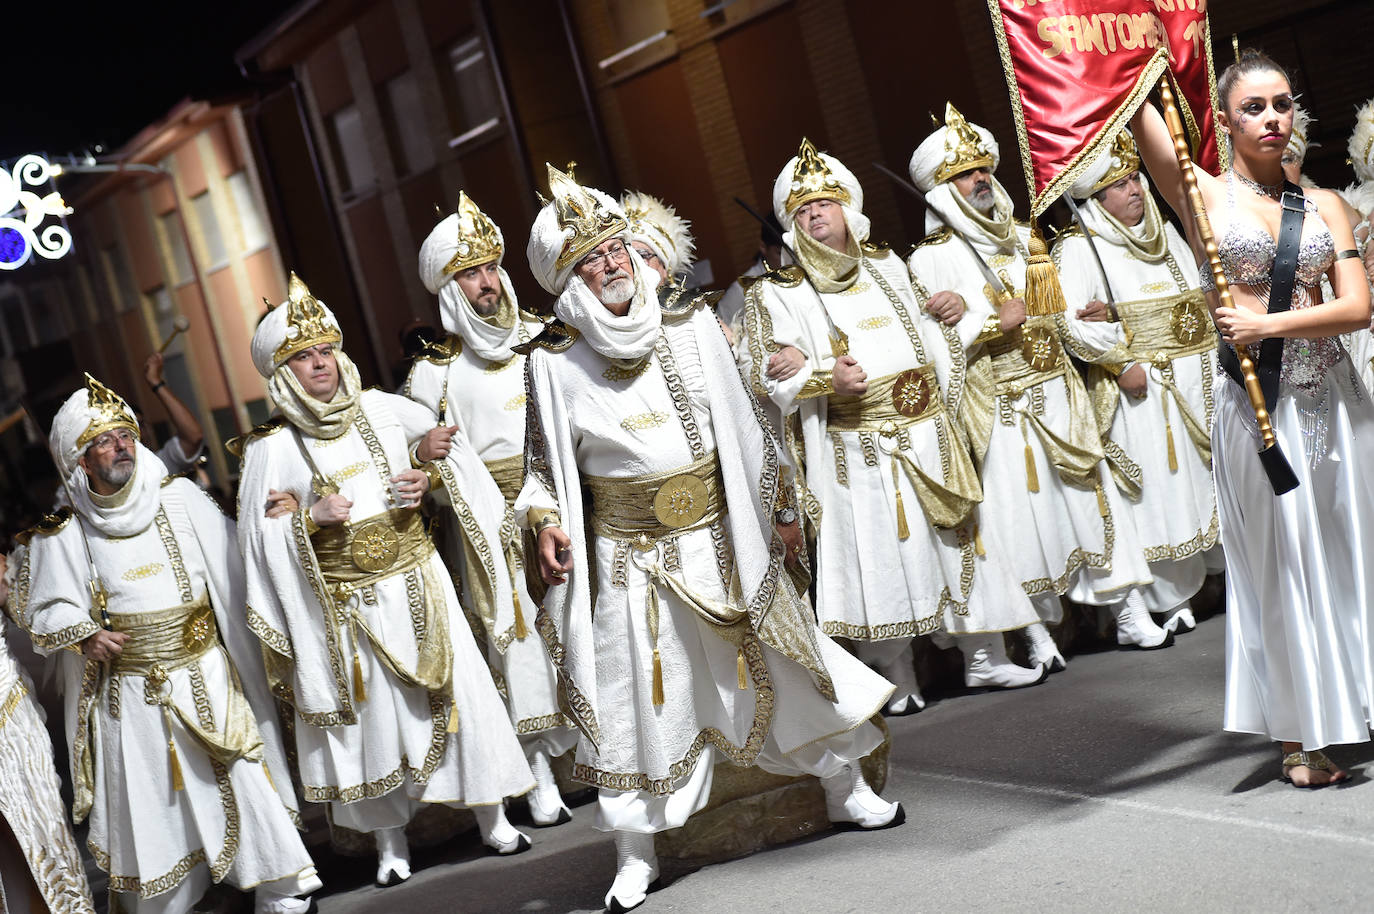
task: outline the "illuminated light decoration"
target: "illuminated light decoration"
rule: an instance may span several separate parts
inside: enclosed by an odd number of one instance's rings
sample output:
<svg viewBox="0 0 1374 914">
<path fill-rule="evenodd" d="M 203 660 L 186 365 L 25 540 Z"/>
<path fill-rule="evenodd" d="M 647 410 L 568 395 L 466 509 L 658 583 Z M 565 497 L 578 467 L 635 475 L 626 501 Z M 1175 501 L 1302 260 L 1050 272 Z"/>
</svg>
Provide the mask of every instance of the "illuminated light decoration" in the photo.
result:
<svg viewBox="0 0 1374 914">
<path fill-rule="evenodd" d="M 72 212 L 56 190 L 41 196 L 23 187 L 41 187 L 62 172 L 61 166 L 52 165 L 39 155 L 26 155 L 18 160 L 11 173 L 0 169 L 0 270 L 14 270 L 26 263 L 35 253 L 46 259 L 56 260 L 68 253 L 72 244 L 71 234 L 61 223 L 42 224 L 48 216 L 62 217 Z"/>
</svg>

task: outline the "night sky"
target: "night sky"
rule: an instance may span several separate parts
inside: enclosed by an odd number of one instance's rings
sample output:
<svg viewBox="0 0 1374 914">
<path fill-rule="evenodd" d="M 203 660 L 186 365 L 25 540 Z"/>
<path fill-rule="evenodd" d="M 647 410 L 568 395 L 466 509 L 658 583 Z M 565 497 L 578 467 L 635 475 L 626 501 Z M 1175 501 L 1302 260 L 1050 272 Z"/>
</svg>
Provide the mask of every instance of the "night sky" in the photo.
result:
<svg viewBox="0 0 1374 914">
<path fill-rule="evenodd" d="M 80 0 L 72 4 L 8 4 L 3 53 L 6 86 L 0 106 L 0 162 L 31 152 L 45 152 L 53 156 L 80 153 L 100 142 L 109 154 L 145 126 L 160 119 L 185 97 L 210 98 L 247 87 L 234 64 L 234 52 L 294 5 L 296 0 L 233 0 L 229 2 L 95 2 Z"/>
</svg>

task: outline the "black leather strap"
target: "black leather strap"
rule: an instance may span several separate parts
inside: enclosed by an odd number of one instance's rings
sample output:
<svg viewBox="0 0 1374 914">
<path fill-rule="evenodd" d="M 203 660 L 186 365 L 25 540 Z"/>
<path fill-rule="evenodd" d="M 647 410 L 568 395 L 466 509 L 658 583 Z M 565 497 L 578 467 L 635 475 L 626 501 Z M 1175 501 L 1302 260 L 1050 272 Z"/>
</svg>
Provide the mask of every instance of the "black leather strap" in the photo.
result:
<svg viewBox="0 0 1374 914">
<path fill-rule="evenodd" d="M 1291 308 L 1301 236 L 1305 214 L 1305 198 L 1301 187 L 1286 181 L 1281 201 L 1282 211 L 1275 256 L 1271 271 L 1268 314 L 1280 313 Z M 1276 405 L 1281 369 L 1284 338 L 1272 337 L 1261 341 L 1257 372 L 1267 409 L 1272 413 Z M 1238 359 L 1232 347 L 1227 346 L 1221 350 L 1219 360 L 1222 368 L 1238 383 L 1243 383 Z"/>
</svg>

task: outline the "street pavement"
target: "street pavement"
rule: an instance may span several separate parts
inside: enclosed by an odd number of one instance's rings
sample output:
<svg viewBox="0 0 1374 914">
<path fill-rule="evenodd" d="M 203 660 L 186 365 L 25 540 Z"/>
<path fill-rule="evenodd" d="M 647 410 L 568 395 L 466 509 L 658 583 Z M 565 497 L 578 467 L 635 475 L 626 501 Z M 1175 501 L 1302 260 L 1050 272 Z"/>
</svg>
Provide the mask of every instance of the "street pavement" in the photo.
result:
<svg viewBox="0 0 1374 914">
<path fill-rule="evenodd" d="M 868 834 L 830 832 L 741 859 L 692 871 L 666 866 L 664 885 L 641 909 L 645 914 L 664 912 L 953 912 L 1374 910 L 1374 786 L 1365 772 L 1374 756 L 1370 746 L 1336 747 L 1332 757 L 1356 776 L 1349 787 L 1301 791 L 1278 781 L 1279 751 L 1264 738 L 1221 732 L 1226 617 L 1212 617 L 1164 651 L 1105 651 L 1071 657 L 1069 668 L 1038 687 L 1012 692 L 939 696 L 922 714 L 889 720 L 894 744 L 886 797 L 903 801 L 909 818 L 901 828 Z M 535 848 L 515 859 L 486 856 L 473 835 L 415 857 L 416 874 L 408 883 L 385 890 L 371 887 L 373 862 L 321 855 L 320 914 L 376 912 L 596 912 L 615 872 L 612 839 L 592 829 L 593 808 L 582 804 L 566 826 L 532 830 Z"/>
</svg>

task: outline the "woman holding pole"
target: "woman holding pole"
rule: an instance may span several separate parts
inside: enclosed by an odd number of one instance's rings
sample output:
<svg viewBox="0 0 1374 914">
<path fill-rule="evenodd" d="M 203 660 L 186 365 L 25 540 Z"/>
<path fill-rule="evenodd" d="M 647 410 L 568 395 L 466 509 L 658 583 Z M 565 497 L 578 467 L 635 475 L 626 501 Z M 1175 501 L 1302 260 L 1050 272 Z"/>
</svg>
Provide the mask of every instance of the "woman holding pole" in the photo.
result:
<svg viewBox="0 0 1374 914">
<path fill-rule="evenodd" d="M 1233 168 L 1217 178 L 1193 167 L 1172 136 L 1180 129 L 1171 93 L 1161 92 L 1170 124 L 1153 106 L 1143 105 L 1131 124 L 1149 175 L 1189 229 L 1189 239 L 1200 258 L 1213 319 L 1223 340 L 1239 350 L 1238 358 L 1227 351 L 1215 387 L 1213 466 L 1228 574 L 1227 686 L 1224 725 L 1227 730 L 1265 735 L 1282 742 L 1282 778 L 1299 787 L 1320 787 L 1349 780 L 1320 750 L 1330 744 L 1367 742 L 1374 701 L 1374 576 L 1365 572 L 1366 557 L 1374 554 L 1374 480 L 1361 472 L 1359 454 L 1374 448 L 1374 408 L 1336 335 L 1370 324 L 1370 294 L 1340 198 L 1332 191 L 1285 186 L 1280 162 L 1292 130 L 1294 101 L 1291 86 L 1282 68 L 1264 54 L 1247 50 L 1218 81 L 1218 129 L 1231 140 Z M 1287 486 L 1272 464 L 1282 450 L 1293 467 Z M 1328 276 L 1335 297 L 1322 301 L 1321 276 Z M 1259 365 L 1248 391 L 1240 379 Z M 1262 433 L 1266 462 L 1260 459 Z"/>
</svg>

